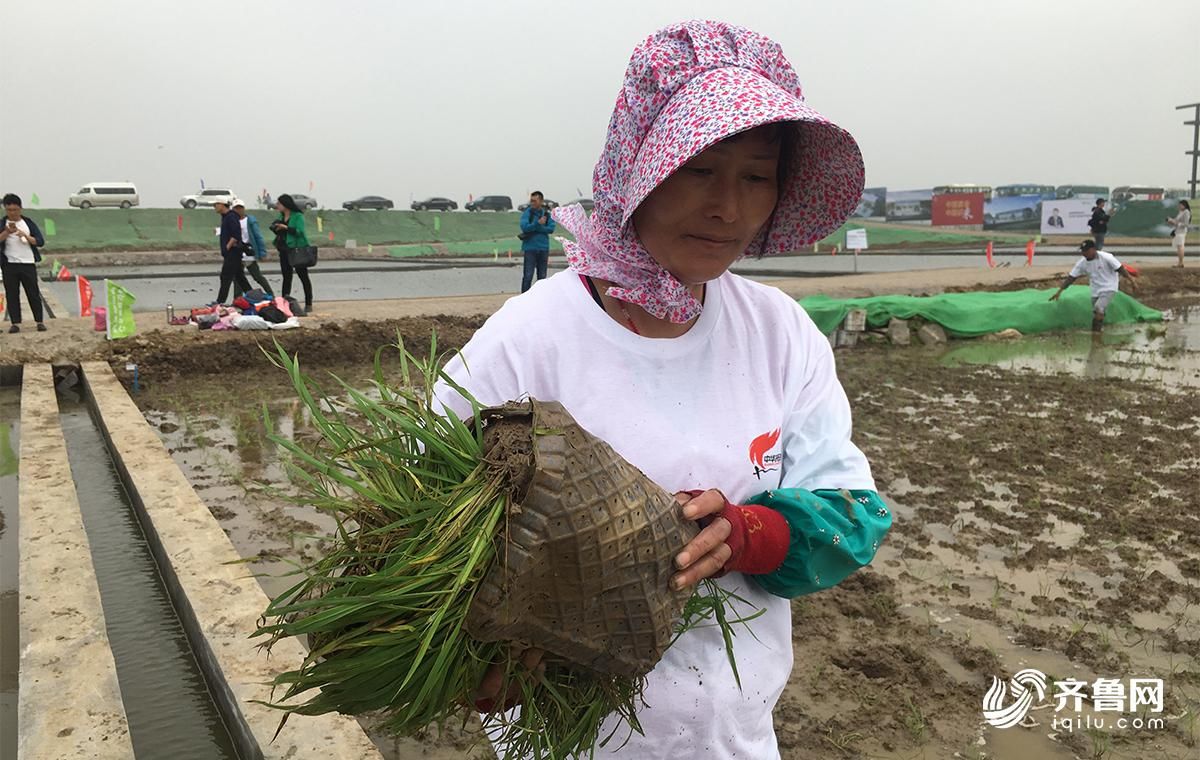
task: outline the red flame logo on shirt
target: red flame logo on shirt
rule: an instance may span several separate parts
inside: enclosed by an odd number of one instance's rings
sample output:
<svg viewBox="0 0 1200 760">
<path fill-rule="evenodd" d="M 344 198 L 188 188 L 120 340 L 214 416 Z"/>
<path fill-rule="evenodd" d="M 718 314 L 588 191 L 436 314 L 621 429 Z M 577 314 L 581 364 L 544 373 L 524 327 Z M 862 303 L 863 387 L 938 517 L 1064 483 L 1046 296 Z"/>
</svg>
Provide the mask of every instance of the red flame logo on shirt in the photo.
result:
<svg viewBox="0 0 1200 760">
<path fill-rule="evenodd" d="M 776 445 L 780 437 L 781 430 L 777 429 L 771 432 L 765 433 L 753 439 L 749 447 L 749 456 L 752 463 L 755 467 L 755 474 L 772 470 L 778 466 L 782 459 L 782 455 L 767 456 L 768 452 Z"/>
</svg>

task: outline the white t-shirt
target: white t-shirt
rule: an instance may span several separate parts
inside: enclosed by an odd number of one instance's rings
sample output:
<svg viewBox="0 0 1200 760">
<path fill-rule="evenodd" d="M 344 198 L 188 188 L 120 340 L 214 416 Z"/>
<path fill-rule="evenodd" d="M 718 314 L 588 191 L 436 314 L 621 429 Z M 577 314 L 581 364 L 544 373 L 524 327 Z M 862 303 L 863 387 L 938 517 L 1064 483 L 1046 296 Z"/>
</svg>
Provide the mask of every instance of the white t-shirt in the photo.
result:
<svg viewBox="0 0 1200 760">
<path fill-rule="evenodd" d="M 1098 251 L 1096 257 L 1090 261 L 1083 257 L 1079 259 L 1070 271 L 1070 276 L 1077 278 L 1084 275 L 1088 276 L 1092 294 L 1098 294 L 1118 291 L 1119 277 L 1118 270 L 1122 265 L 1113 255 L 1104 251 Z"/>
<path fill-rule="evenodd" d="M 250 238 L 248 228 L 248 217 L 240 217 L 241 237 L 242 243 L 249 244 Z"/>
<path fill-rule="evenodd" d="M 15 233 L 4 240 L 4 256 L 9 263 L 26 264 L 35 264 L 36 260 L 32 247 Z M 28 225 L 23 218 L 15 222 L 16 227 L 27 235 L 31 234 Z M 6 230 L 9 221 L 6 217 L 3 221 Z"/>
<path fill-rule="evenodd" d="M 704 310 L 688 333 L 672 340 L 638 337 L 606 314 L 594 301 L 576 273 L 568 270 L 535 284 L 529 292 L 511 299 L 480 328 L 459 357 L 449 362 L 447 373 L 487 406 L 526 396 L 560 401 L 576 420 L 669 492 L 717 487 L 734 503 L 777 487 L 875 489 L 866 457 L 851 443 L 850 405 L 836 376 L 831 346 L 800 306 L 780 291 L 728 273 L 708 284 Z M 637 714 L 646 736 L 636 734 L 618 751 L 627 729 L 596 755 L 646 760 L 687 758 L 765 760 L 778 757 L 771 712 L 788 679 L 793 662 L 790 601 L 766 593 L 736 572 L 718 582 L 767 612 L 749 624 L 755 635 L 739 635 L 733 645 L 744 690 L 737 689 L 718 628 L 706 626 L 683 635 L 649 675 L 644 708 Z M 469 405 L 443 384 L 438 396 L 461 417 L 470 415 Z M 755 457 L 752 443 L 778 438 Z"/>
</svg>

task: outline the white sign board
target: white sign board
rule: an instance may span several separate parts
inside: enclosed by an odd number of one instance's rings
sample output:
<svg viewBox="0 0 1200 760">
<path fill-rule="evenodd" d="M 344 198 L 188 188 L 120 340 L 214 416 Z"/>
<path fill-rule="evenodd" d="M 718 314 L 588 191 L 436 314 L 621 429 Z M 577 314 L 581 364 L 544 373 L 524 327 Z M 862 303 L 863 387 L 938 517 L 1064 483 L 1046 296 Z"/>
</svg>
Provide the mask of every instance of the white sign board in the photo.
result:
<svg viewBox="0 0 1200 760">
<path fill-rule="evenodd" d="M 1091 231 L 1087 224 L 1091 217 L 1095 201 L 1091 199 L 1075 199 L 1042 200 L 1042 214 L 1040 231 L 1044 235 L 1051 234 L 1088 235 Z"/>
<path fill-rule="evenodd" d="M 868 250 L 867 231 L 864 227 L 857 229 L 851 229 L 846 231 L 846 248 L 850 250 Z"/>
</svg>

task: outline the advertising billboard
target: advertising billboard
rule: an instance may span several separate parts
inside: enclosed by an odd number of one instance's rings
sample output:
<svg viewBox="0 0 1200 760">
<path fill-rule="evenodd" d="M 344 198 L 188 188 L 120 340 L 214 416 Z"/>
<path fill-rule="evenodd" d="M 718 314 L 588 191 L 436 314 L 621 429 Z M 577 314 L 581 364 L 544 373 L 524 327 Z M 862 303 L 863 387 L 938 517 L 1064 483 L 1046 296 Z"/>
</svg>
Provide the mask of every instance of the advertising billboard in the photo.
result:
<svg viewBox="0 0 1200 760">
<path fill-rule="evenodd" d="M 984 229 L 1038 230 L 1042 210 L 1043 200 L 1040 195 L 1016 195 L 1018 196 L 994 197 L 984 204 Z M 1048 199 L 1045 203 L 1054 203 Z"/>
<path fill-rule="evenodd" d="M 931 207 L 933 194 L 931 188 L 921 190 L 897 191 L 888 191 L 886 197 L 886 217 L 887 221 L 908 222 L 929 222 L 931 218 Z"/>
<path fill-rule="evenodd" d="M 1087 236 L 1091 231 L 1087 224 L 1091 217 L 1094 200 L 1085 198 L 1072 198 L 1043 202 L 1040 230 L 1043 235 L 1063 234 Z"/>
<path fill-rule="evenodd" d="M 984 193 L 971 193 L 969 194 L 941 194 L 932 196 L 932 226 L 979 226 L 983 225 L 984 201 Z"/>
<path fill-rule="evenodd" d="M 864 188 L 863 194 L 858 206 L 852 216 L 858 218 L 885 218 L 887 213 L 886 207 L 887 191 L 886 187 Z"/>
</svg>

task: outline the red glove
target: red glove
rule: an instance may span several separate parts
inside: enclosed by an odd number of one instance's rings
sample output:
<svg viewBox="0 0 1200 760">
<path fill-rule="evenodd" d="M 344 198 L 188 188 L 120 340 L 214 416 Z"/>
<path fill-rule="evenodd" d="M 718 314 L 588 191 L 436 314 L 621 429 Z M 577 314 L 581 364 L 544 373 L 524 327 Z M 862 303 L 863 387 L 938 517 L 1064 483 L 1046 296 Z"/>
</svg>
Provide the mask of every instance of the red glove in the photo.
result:
<svg viewBox="0 0 1200 760">
<path fill-rule="evenodd" d="M 732 505 L 726 498 L 723 510 L 700 520 L 701 526 L 705 527 L 717 518 L 723 518 L 730 523 L 731 531 L 725 542 L 731 548 L 731 556 L 722 569 L 715 577 L 719 577 L 729 572 L 740 572 L 748 574 L 767 574 L 775 571 L 782 565 L 790 546 L 790 527 L 782 514 L 767 507 L 754 505 Z M 693 490 L 684 492 L 693 498 L 702 494 L 704 490 Z"/>
</svg>

